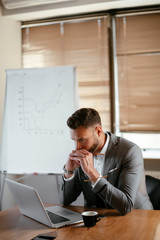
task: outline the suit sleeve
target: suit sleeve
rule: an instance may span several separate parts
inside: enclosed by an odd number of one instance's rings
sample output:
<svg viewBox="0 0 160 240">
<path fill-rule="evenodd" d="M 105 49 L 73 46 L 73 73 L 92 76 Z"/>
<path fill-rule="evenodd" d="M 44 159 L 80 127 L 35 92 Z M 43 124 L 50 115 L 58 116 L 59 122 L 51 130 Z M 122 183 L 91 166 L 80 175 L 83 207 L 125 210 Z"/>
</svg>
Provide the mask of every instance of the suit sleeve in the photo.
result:
<svg viewBox="0 0 160 240">
<path fill-rule="evenodd" d="M 131 210 L 134 206 L 134 204 L 140 184 L 143 170 L 143 159 L 142 154 L 140 148 L 136 145 L 131 145 L 124 155 L 121 164 L 121 166 L 119 166 L 119 175 L 117 181 L 117 186 L 113 186 L 110 182 L 103 178 L 102 178 L 92 190 L 103 200 L 106 205 L 108 204 L 112 207 L 116 209 L 123 215 L 124 215 L 131 211 Z"/>
<path fill-rule="evenodd" d="M 67 206 L 68 205 L 75 201 L 80 194 L 82 190 L 80 180 L 79 182 L 78 172 L 76 169 L 75 175 L 71 180 L 67 181 L 66 182 L 62 176 L 62 179 L 60 185 L 60 189 L 59 193 L 60 203 L 62 203 L 62 204 Z"/>
</svg>

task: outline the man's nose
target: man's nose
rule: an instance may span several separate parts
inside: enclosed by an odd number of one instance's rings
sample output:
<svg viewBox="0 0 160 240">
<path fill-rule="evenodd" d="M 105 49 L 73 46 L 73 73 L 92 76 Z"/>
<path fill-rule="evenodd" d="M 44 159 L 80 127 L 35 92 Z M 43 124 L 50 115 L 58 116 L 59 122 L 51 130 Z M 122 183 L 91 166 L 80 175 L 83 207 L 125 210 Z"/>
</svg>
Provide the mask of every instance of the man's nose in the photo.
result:
<svg viewBox="0 0 160 240">
<path fill-rule="evenodd" d="M 81 143 L 80 142 L 76 142 L 76 150 L 78 150 L 82 149 Z"/>
</svg>

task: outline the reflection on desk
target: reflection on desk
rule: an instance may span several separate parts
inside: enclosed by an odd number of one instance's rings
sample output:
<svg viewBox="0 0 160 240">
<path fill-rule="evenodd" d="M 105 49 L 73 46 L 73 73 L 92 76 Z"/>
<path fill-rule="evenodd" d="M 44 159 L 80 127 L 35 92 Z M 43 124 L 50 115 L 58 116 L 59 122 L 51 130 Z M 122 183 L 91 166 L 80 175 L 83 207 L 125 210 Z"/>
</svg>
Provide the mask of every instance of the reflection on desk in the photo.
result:
<svg viewBox="0 0 160 240">
<path fill-rule="evenodd" d="M 42 233 L 56 232 L 57 235 L 56 240 L 60 240 L 65 239 L 65 240 L 96 239 L 107 240 L 105 239 L 113 240 L 111 239 L 120 240 L 160 240 L 160 211 L 156 210 L 133 210 L 125 216 L 120 216 L 116 210 L 96 209 L 98 213 L 106 216 L 99 221 L 94 227 L 88 228 L 84 227 L 83 223 L 68 226 L 57 229 L 52 229 L 33 220 L 20 214 L 19 209 L 15 207 L 4 211 L 0 212 L 0 238 L 3 240 L 29 240 Z M 86 210 L 92 210 L 88 208 L 71 206 L 68 208 L 81 213 Z"/>
</svg>

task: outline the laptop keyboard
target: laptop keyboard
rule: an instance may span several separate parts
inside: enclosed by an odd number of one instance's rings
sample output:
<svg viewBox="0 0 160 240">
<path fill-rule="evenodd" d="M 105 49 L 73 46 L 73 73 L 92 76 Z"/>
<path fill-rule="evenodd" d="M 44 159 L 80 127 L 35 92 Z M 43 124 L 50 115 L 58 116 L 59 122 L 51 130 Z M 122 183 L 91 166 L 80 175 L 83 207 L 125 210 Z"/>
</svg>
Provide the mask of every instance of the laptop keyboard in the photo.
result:
<svg viewBox="0 0 160 240">
<path fill-rule="evenodd" d="M 67 221 L 71 220 L 66 218 L 51 212 L 47 211 L 48 214 L 50 218 L 52 223 L 54 224 Z"/>
</svg>

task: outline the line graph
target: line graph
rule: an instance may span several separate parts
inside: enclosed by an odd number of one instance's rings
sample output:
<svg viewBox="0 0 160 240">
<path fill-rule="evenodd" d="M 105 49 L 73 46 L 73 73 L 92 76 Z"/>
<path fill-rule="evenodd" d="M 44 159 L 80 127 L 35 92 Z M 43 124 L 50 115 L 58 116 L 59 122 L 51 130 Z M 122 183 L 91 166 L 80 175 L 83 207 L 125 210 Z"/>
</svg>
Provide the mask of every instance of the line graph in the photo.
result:
<svg viewBox="0 0 160 240">
<path fill-rule="evenodd" d="M 32 92 L 25 87 L 25 89 L 23 85 L 19 87 L 18 92 L 18 109 L 19 125 L 23 130 L 28 132 L 28 134 L 51 134 L 49 135 L 58 134 L 64 134 L 63 125 L 61 117 L 62 115 L 61 111 L 64 111 L 65 101 L 68 102 L 69 92 L 69 87 L 57 81 L 57 83 L 54 83 L 54 89 L 51 91 L 47 90 L 47 95 L 43 93 L 43 87 L 44 81 L 40 89 L 42 91 L 35 95 L 34 89 Z M 48 88 L 51 86 L 49 84 Z M 65 119 L 62 120 L 65 121 Z"/>
</svg>

